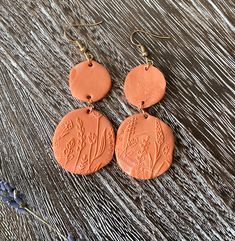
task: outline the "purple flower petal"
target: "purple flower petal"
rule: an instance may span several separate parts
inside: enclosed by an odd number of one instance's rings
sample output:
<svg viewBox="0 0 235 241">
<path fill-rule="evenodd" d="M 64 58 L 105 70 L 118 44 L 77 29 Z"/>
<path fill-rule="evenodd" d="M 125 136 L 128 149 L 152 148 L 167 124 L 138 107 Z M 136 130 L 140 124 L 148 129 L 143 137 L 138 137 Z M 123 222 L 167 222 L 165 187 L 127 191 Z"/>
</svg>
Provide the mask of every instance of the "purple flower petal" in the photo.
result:
<svg viewBox="0 0 235 241">
<path fill-rule="evenodd" d="M 9 203 L 12 199 L 10 197 L 6 196 L 2 198 L 2 202 L 5 203 Z"/>
<path fill-rule="evenodd" d="M 7 194 L 6 191 L 0 189 L 0 196 L 5 196 Z"/>
<path fill-rule="evenodd" d="M 23 208 L 16 208 L 16 211 L 20 214 L 25 214 L 26 212 L 27 211 Z"/>
<path fill-rule="evenodd" d="M 10 203 L 9 203 L 11 207 L 15 208 L 19 208 L 19 204 L 18 203 L 14 201 L 10 201 Z"/>
<path fill-rule="evenodd" d="M 68 234 L 68 238 L 67 236 L 68 240 L 69 241 L 76 241 L 74 236 L 72 234 Z"/>
<path fill-rule="evenodd" d="M 14 189 L 13 188 L 9 183 L 5 182 L 5 186 L 4 184 L 6 190 L 10 192 L 13 192 Z"/>
<path fill-rule="evenodd" d="M 4 182 L 1 181 L 0 184 L 0 190 L 5 191 L 5 187 Z"/>
<path fill-rule="evenodd" d="M 10 191 L 8 191 L 8 196 L 14 198 L 14 190 Z"/>
</svg>

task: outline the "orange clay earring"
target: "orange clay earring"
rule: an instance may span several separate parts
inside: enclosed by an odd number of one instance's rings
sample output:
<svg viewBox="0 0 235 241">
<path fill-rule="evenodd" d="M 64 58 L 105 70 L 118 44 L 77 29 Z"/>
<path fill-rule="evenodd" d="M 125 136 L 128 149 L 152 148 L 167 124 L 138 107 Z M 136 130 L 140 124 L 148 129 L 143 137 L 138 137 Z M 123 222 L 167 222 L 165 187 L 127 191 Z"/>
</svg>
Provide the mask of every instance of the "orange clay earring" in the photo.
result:
<svg viewBox="0 0 235 241">
<path fill-rule="evenodd" d="M 127 99 L 131 104 L 136 106 L 140 109 L 140 113 L 136 114 L 125 119 L 118 129 L 115 151 L 118 163 L 124 172 L 137 179 L 152 179 L 162 174 L 168 170 L 172 162 L 173 151 L 174 147 L 174 137 L 171 128 L 161 120 L 145 112 L 144 109 L 160 101 L 164 97 L 166 86 L 166 81 L 161 71 L 153 66 L 153 61 L 148 58 L 148 54 L 144 45 L 134 41 L 133 36 L 138 32 L 157 37 L 166 39 L 170 37 L 159 36 L 142 30 L 136 30 L 131 35 L 130 40 L 139 50 L 142 56 L 145 58 L 146 64 L 139 65 L 131 70 L 126 77 L 124 85 L 124 92 Z"/>
<path fill-rule="evenodd" d="M 59 164 L 67 171 L 77 174 L 85 175 L 93 173 L 97 171 L 106 165 L 111 161 L 114 151 L 114 144 L 115 140 L 114 133 L 112 126 L 108 119 L 99 112 L 94 110 L 93 103 L 103 98 L 109 91 L 111 87 L 111 79 L 109 74 L 105 67 L 93 60 L 93 56 L 82 43 L 67 36 L 66 31 L 64 31 L 65 36 L 69 38 L 70 42 L 77 46 L 84 55 L 86 60 L 74 66 L 71 70 L 69 76 L 69 85 L 72 95 L 76 98 L 82 101 L 87 102 L 88 106 L 84 108 L 77 109 L 64 116 L 56 128 L 53 139 L 52 144 L 55 157 Z M 101 22 L 92 24 L 74 25 L 75 26 L 94 26 L 100 24 Z"/>
</svg>

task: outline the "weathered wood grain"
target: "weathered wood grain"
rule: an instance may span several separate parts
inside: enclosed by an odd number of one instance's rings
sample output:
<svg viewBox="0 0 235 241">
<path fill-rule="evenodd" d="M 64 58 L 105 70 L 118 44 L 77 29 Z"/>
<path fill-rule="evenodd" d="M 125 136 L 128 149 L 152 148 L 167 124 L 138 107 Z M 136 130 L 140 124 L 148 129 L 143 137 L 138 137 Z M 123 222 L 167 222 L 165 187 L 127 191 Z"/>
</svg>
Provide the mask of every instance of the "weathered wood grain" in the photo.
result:
<svg viewBox="0 0 235 241">
<path fill-rule="evenodd" d="M 176 1 L 139 1 L 104 0 L 98 1 L 72 1 L 44 0 L 34 1 L 0 0 L 0 177 L 6 179 L 25 193 L 31 206 L 63 232 L 83 233 L 88 240 L 197 240 L 230 241 L 235 240 L 234 149 L 234 80 L 235 74 L 234 49 L 234 20 L 235 4 L 233 0 L 223 1 L 208 0 Z M 110 72 L 113 82 L 113 88 L 105 99 L 95 104 L 96 108 L 109 117 L 116 130 L 124 118 L 138 110 L 128 104 L 123 95 L 123 80 L 130 69 L 143 62 L 137 51 L 129 42 L 129 35 L 136 27 L 161 34 L 172 36 L 171 40 L 161 41 L 147 37 L 137 38 L 148 47 L 155 64 L 164 72 L 167 80 L 167 94 L 163 101 L 149 109 L 150 113 L 159 117 L 173 128 L 176 139 L 176 144 L 173 167 L 160 178 L 149 181 L 137 181 L 124 174 L 113 159 L 112 163 L 94 175 L 83 177 L 67 173 L 60 168 L 54 158 L 51 147 L 51 139 L 56 125 L 67 112 L 83 105 L 78 101 L 73 99 L 68 88 L 67 79 L 69 68 L 83 59 L 78 50 L 63 38 L 63 28 L 82 19 L 88 22 L 103 19 L 104 23 L 100 27 L 73 29 L 79 39 L 86 43 L 96 60 L 104 64 Z M 58 239 L 43 226 L 33 219 L 16 215 L 14 211 L 4 205 L 0 205 L 0 240 L 53 240 Z"/>
</svg>

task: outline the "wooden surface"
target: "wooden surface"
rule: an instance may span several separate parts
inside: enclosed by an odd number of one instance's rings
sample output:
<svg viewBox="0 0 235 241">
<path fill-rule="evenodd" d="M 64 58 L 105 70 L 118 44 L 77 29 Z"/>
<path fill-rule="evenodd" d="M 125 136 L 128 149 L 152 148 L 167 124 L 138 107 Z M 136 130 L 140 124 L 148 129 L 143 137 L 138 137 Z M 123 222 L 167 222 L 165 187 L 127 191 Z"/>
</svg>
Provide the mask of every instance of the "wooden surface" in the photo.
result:
<svg viewBox="0 0 235 241">
<path fill-rule="evenodd" d="M 140 0 L 63 1 L 55 0 L 21 1 L 0 0 L 0 7 L 0 177 L 7 180 L 24 192 L 31 207 L 63 232 L 83 233 L 88 240 L 197 240 L 230 241 L 235 240 L 234 151 L 234 62 L 234 20 L 235 4 L 233 0 L 158 1 Z M 115 157 L 111 163 L 96 174 L 84 177 L 67 173 L 60 168 L 54 158 L 51 147 L 51 140 L 55 127 L 67 112 L 84 105 L 72 97 L 67 84 L 68 72 L 72 66 L 83 59 L 78 49 L 64 40 L 62 28 L 82 19 L 88 22 L 104 20 L 102 26 L 82 29 L 76 32 L 79 39 L 86 43 L 98 62 L 102 63 L 109 69 L 113 82 L 112 92 L 102 101 L 95 104 L 96 109 L 108 116 L 116 130 L 124 118 L 136 112 L 136 109 L 128 104 L 123 95 L 123 80 L 130 69 L 143 62 L 137 51 L 129 42 L 129 35 L 136 28 L 146 29 L 156 33 L 173 36 L 172 40 L 161 41 L 153 38 L 138 37 L 148 48 L 155 63 L 165 74 L 167 81 L 167 94 L 162 102 L 149 109 L 150 113 L 159 117 L 173 128 L 176 139 L 176 145 L 173 165 L 168 172 L 159 178 L 149 181 L 137 181 L 124 174 L 117 165 Z M 59 239 L 31 217 L 18 215 L 5 205 L 0 204 L 0 241 L 17 240 L 57 240 Z"/>
</svg>

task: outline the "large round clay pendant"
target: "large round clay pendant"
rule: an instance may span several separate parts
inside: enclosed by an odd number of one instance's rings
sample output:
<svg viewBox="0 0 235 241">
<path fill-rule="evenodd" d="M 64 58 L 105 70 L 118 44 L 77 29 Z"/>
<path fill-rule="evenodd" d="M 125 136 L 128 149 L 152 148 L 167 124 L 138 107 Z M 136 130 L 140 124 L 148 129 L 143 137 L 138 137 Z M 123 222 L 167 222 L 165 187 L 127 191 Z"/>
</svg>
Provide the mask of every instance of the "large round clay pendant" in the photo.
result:
<svg viewBox="0 0 235 241">
<path fill-rule="evenodd" d="M 127 118 L 120 126 L 117 133 L 116 147 L 115 150 L 118 163 L 124 172 L 138 179 L 151 179 L 156 177 L 162 174 L 169 169 L 172 162 L 172 158 L 174 145 L 174 137 L 171 128 L 166 124 L 159 119 L 155 117 L 148 114 L 146 116 L 143 114 L 137 114 Z"/>
<path fill-rule="evenodd" d="M 55 156 L 60 165 L 67 171 L 77 174 L 85 175 L 93 173 L 105 166 L 111 161 L 114 150 L 114 131 L 108 119 L 100 113 L 94 110 L 93 109 L 90 113 L 89 108 L 81 108 L 68 113 L 61 121 L 56 128 L 53 139 L 53 148 Z"/>
</svg>

